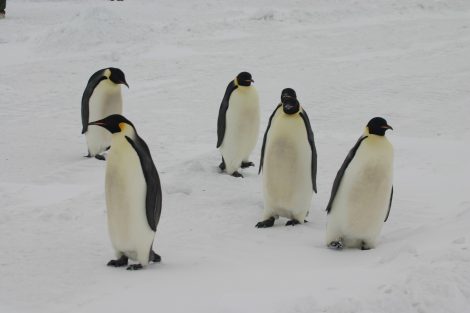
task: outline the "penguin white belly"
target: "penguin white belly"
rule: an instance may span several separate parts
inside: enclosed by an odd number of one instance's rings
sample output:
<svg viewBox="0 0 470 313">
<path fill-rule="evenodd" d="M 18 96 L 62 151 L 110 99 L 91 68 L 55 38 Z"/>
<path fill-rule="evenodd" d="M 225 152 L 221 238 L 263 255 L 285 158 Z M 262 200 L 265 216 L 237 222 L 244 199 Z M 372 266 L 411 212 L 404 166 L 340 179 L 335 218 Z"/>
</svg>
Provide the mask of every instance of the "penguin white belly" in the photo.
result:
<svg viewBox="0 0 470 313">
<path fill-rule="evenodd" d="M 308 141 L 305 124 L 299 115 L 293 116 L 285 115 L 281 108 L 274 118 L 268 134 L 265 150 L 263 168 L 263 187 L 265 207 L 265 219 L 275 215 L 297 220 L 302 223 L 309 211 L 313 194 L 311 175 L 311 149 Z"/>
<path fill-rule="evenodd" d="M 257 142 L 259 131 L 259 124 L 260 116 L 258 95 L 255 87 L 246 87 L 240 86 L 233 91 L 230 97 L 228 109 L 226 113 L 226 127 L 223 141 L 220 147 L 221 153 L 225 161 L 227 173 L 231 174 L 236 171 L 241 165 L 242 161 L 248 161 L 249 156 Z"/>
<path fill-rule="evenodd" d="M 89 101 L 89 122 L 91 122 L 102 119 L 113 114 L 122 114 L 122 102 L 121 87 L 112 83 L 108 80 L 103 80 L 95 89 Z M 104 127 L 90 125 L 86 133 L 87 145 L 91 156 L 94 156 L 103 152 L 110 146 L 111 140 L 111 134 Z"/>
<path fill-rule="evenodd" d="M 145 204 L 147 187 L 138 155 L 123 135 L 115 140 L 113 138 L 112 147 L 108 156 L 106 175 L 106 195 L 108 222 L 108 228 L 112 244 L 118 254 L 124 254 L 130 258 L 138 261 L 143 265 L 148 264 L 150 251 L 155 235 L 148 224 Z"/>
<path fill-rule="evenodd" d="M 328 223 L 327 242 L 338 240 L 336 233 L 342 237 L 345 246 L 358 247 L 364 240 L 371 249 L 375 246 L 376 240 L 382 228 L 388 210 L 392 185 L 393 150 L 391 145 L 386 138 L 375 138 L 371 136 L 362 143 L 345 172 L 333 203 Z"/>
</svg>

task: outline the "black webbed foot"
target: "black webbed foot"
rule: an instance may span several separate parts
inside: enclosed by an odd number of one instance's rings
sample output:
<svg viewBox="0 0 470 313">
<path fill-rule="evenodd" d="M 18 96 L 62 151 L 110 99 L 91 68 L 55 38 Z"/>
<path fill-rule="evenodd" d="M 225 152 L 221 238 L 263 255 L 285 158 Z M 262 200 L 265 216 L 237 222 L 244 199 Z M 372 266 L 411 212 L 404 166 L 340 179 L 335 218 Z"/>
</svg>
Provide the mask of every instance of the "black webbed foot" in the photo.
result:
<svg viewBox="0 0 470 313">
<path fill-rule="evenodd" d="M 241 164 L 241 168 L 247 168 L 253 166 L 254 166 L 256 165 L 252 162 L 242 162 Z"/>
<path fill-rule="evenodd" d="M 240 173 L 238 171 L 234 171 L 236 172 L 233 172 L 232 176 L 235 177 L 243 178 L 244 176 Z"/>
<path fill-rule="evenodd" d="M 150 261 L 151 261 L 156 263 L 161 262 L 161 256 L 157 254 L 152 250 L 151 249 L 150 257 Z"/>
<path fill-rule="evenodd" d="M 143 266 L 140 264 L 132 264 L 128 266 L 127 269 L 128 270 L 130 271 L 143 269 Z"/>
<path fill-rule="evenodd" d="M 275 221 L 275 219 L 274 217 L 270 217 L 269 219 L 259 222 L 254 226 L 257 228 L 268 228 L 273 226 Z"/>
<path fill-rule="evenodd" d="M 342 241 L 340 240 L 336 241 L 333 241 L 328 244 L 328 248 L 335 250 L 342 250 L 344 246 L 343 245 Z"/>
<path fill-rule="evenodd" d="M 299 221 L 295 219 L 290 219 L 292 220 L 286 221 L 288 222 L 284 225 L 289 226 L 294 226 L 298 224 L 300 224 L 300 222 Z"/>
<path fill-rule="evenodd" d="M 95 158 L 99 160 L 105 161 L 106 160 L 104 156 L 102 155 L 97 154 L 96 156 L 95 154 Z"/>
<path fill-rule="evenodd" d="M 107 263 L 107 266 L 119 267 L 126 266 L 128 263 L 128 257 L 127 257 L 124 255 L 119 258 L 120 259 L 114 260 L 112 260 Z"/>
<path fill-rule="evenodd" d="M 83 157 L 87 157 L 85 158 L 91 158 L 92 157 L 89 151 L 88 154 Z"/>
<path fill-rule="evenodd" d="M 371 248 L 363 241 L 362 240 L 361 246 L 361 250 L 370 250 Z"/>
<path fill-rule="evenodd" d="M 226 165 L 223 157 L 222 156 L 222 161 L 219 165 L 220 170 L 223 171 L 226 169 Z"/>
</svg>

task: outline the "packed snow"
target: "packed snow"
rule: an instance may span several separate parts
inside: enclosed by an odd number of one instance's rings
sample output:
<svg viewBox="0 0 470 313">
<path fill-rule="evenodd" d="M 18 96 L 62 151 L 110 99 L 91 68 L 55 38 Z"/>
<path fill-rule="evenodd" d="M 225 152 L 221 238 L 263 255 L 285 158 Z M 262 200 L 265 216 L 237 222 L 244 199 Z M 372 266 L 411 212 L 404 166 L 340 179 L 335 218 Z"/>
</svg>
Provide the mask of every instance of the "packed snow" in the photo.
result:
<svg viewBox="0 0 470 313">
<path fill-rule="evenodd" d="M 470 0 L 276 0 L 202 1 L 145 0 L 107 1 L 85 0 L 7 0 L 7 18 L 0 21 L 0 159 L 0 312 L 126 312 L 140 310 L 150 312 L 257 312 L 391 312 L 468 312 L 470 303 L 470 198 L 469 194 L 470 80 Z M 110 65 L 123 69 L 131 89 L 123 88 L 124 114 L 134 123 L 141 137 L 148 143 L 163 184 L 163 211 L 153 248 L 164 260 L 135 273 L 105 266 L 114 255 L 107 233 L 104 187 L 105 162 L 86 158 L 85 136 L 81 135 L 80 100 L 89 76 L 97 70 Z M 282 217 L 271 229 L 255 229 L 263 210 L 261 178 L 254 167 L 243 170 L 243 180 L 219 172 L 220 155 L 215 147 L 218 109 L 227 84 L 241 71 L 251 71 L 260 97 L 262 131 L 251 159 L 258 165 L 262 138 L 270 114 L 278 103 L 282 88 L 294 88 L 312 123 L 318 154 L 318 194 L 314 195 L 307 224 L 287 228 Z M 386 133 L 395 148 L 394 199 L 389 220 L 385 224 L 376 249 L 332 251 L 325 247 L 326 208 L 335 174 L 370 118 L 382 115 L 395 130 Z"/>
</svg>

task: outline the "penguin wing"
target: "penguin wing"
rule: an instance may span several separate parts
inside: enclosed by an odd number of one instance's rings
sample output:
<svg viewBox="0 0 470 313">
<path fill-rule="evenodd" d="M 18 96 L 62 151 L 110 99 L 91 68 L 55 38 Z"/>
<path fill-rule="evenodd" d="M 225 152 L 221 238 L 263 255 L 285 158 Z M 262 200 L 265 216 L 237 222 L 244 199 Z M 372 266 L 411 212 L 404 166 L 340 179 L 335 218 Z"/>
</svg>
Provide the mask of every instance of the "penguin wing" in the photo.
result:
<svg viewBox="0 0 470 313">
<path fill-rule="evenodd" d="M 387 221 L 389 216 L 392 204 L 393 195 L 394 191 L 393 186 L 392 186 L 390 198 L 388 212 L 387 210 L 387 214 L 384 221 L 385 222 Z"/>
<path fill-rule="evenodd" d="M 263 141 L 261 153 L 261 157 L 260 161 L 259 170 L 258 174 L 260 174 L 262 170 L 263 165 L 265 148 L 267 137 L 268 132 L 270 128 L 272 121 L 273 118 L 278 109 L 283 105 L 281 104 L 279 104 L 273 112 L 270 117 L 268 123 L 263 139 Z"/>
<path fill-rule="evenodd" d="M 230 96 L 234 90 L 238 88 L 238 87 L 235 83 L 235 81 L 231 81 L 228 85 L 220 106 L 217 124 L 217 132 L 218 138 L 216 147 L 219 148 L 223 141 L 226 127 L 226 113 L 228 109 Z"/>
<path fill-rule="evenodd" d="M 108 79 L 102 75 L 103 70 L 99 70 L 91 76 L 83 93 L 82 98 L 81 108 L 82 126 L 82 135 L 86 132 L 88 128 L 88 123 L 94 121 L 89 121 L 89 100 L 92 95 L 94 90 L 99 83 L 103 80 Z"/>
<path fill-rule="evenodd" d="M 303 120 L 305 124 L 306 129 L 308 138 L 308 141 L 310 145 L 312 154 L 311 165 L 311 175 L 313 190 L 317 193 L 316 177 L 317 175 L 317 154 L 314 140 L 314 136 L 309 119 L 309 118 L 305 110 L 302 107 L 302 111 L 299 113 Z"/>
<path fill-rule="evenodd" d="M 335 198 L 337 192 L 341 183 L 342 178 L 348 166 L 353 159 L 359 147 L 363 140 L 367 138 L 369 136 L 361 136 L 355 145 L 350 151 L 347 156 L 337 174 L 334 181 L 331 193 L 330 199 L 327 206 L 326 210 L 329 214 L 332 208 L 332 205 Z"/>
<path fill-rule="evenodd" d="M 147 186 L 146 199 L 146 214 L 148 223 L 151 229 L 155 232 L 161 215 L 162 195 L 160 180 L 157 170 L 154 164 L 148 147 L 144 140 L 137 136 L 135 141 L 126 136 L 127 141 L 130 143 L 137 153 L 139 158 Z"/>
</svg>

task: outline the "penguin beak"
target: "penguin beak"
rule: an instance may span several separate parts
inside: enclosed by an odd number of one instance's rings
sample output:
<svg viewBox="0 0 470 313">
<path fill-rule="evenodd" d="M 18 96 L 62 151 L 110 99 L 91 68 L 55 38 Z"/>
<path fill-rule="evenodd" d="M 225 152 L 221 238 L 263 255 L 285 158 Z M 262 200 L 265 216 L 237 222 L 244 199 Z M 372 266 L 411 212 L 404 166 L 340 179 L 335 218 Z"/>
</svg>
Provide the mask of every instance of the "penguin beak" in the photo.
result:
<svg viewBox="0 0 470 313">
<path fill-rule="evenodd" d="M 90 125 L 94 125 L 104 127 L 107 125 L 103 122 L 99 121 L 94 121 L 96 122 L 91 122 L 87 124 Z"/>
<path fill-rule="evenodd" d="M 254 80 L 253 79 L 250 80 L 253 84 Z"/>
<path fill-rule="evenodd" d="M 128 89 L 129 88 L 130 88 L 127 82 L 125 81 L 119 83 L 126 85 Z"/>
<path fill-rule="evenodd" d="M 394 130 L 393 129 L 390 125 L 386 124 L 388 125 L 381 126 L 381 128 L 386 129 Z"/>
</svg>

